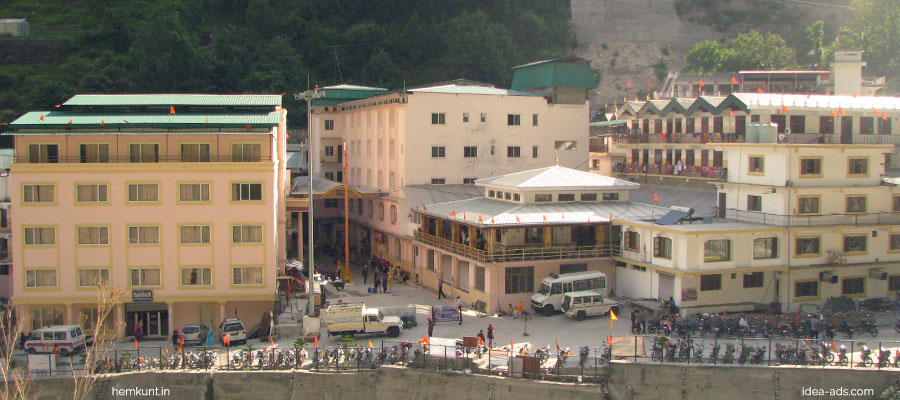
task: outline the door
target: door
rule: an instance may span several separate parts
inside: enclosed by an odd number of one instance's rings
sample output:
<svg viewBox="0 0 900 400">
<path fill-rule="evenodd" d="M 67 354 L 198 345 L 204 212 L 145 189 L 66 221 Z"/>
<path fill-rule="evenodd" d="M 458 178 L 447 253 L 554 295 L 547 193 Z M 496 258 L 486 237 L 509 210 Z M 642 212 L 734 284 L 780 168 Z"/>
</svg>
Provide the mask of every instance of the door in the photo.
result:
<svg viewBox="0 0 900 400">
<path fill-rule="evenodd" d="M 207 327 L 211 328 L 215 326 L 214 320 L 215 304 L 200 304 L 198 312 L 199 318 L 199 322 L 206 325 Z"/>
<path fill-rule="evenodd" d="M 726 202 L 726 193 L 719 193 L 718 196 L 718 205 L 716 213 L 716 217 L 719 218 L 725 218 Z"/>
<path fill-rule="evenodd" d="M 843 116 L 841 119 L 841 144 L 852 144 L 852 136 L 853 124 L 852 117 Z"/>
<path fill-rule="evenodd" d="M 658 298 L 661 300 L 666 300 L 674 296 L 674 276 L 666 274 L 659 273 L 658 275 L 659 279 L 658 284 Z"/>
</svg>

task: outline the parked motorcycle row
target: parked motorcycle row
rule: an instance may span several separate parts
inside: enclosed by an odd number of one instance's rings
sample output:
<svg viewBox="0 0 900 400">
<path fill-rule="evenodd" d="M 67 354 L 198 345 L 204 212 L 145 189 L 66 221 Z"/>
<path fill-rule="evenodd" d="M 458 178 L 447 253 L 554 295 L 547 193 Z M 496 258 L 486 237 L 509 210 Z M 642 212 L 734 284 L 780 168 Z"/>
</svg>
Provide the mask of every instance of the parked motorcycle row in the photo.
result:
<svg viewBox="0 0 900 400">
<path fill-rule="evenodd" d="M 645 323 L 634 326 L 633 333 L 640 333 L 687 336 L 746 337 L 756 337 L 771 338 L 775 337 L 796 338 L 806 338 L 817 336 L 818 331 L 825 335 L 821 338 L 834 339 L 839 333 L 850 339 L 859 333 L 875 337 L 879 334 L 873 313 L 866 311 L 851 311 L 838 313 L 826 312 L 812 319 L 807 315 L 792 313 L 787 313 L 780 315 L 756 314 L 727 315 L 711 314 L 697 314 L 685 317 L 667 314 L 649 318 Z M 900 320 L 894 328 L 900 333 Z"/>
<path fill-rule="evenodd" d="M 218 352 L 210 350 L 202 350 L 197 352 L 191 351 L 192 352 L 164 354 L 158 357 L 148 357 L 126 352 L 118 354 L 116 357 L 105 357 L 98 365 L 98 369 L 101 365 L 107 371 L 121 372 L 145 370 L 202 369 L 207 369 L 214 368 L 217 364 Z"/>
</svg>

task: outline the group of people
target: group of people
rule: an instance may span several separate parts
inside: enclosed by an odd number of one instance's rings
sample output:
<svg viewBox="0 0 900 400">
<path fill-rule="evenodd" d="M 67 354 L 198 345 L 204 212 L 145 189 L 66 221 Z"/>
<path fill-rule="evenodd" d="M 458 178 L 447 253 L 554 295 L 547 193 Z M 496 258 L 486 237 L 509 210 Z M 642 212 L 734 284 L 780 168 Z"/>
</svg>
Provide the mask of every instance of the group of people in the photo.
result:
<svg viewBox="0 0 900 400">
<path fill-rule="evenodd" d="M 406 283 L 409 279 L 409 272 L 403 271 L 397 266 L 393 266 L 390 262 L 383 258 L 372 256 L 367 264 L 362 267 L 362 274 L 364 281 L 364 285 L 368 283 L 369 274 L 372 274 L 374 292 L 377 293 L 380 286 L 383 293 L 387 293 L 394 280 Z"/>
</svg>

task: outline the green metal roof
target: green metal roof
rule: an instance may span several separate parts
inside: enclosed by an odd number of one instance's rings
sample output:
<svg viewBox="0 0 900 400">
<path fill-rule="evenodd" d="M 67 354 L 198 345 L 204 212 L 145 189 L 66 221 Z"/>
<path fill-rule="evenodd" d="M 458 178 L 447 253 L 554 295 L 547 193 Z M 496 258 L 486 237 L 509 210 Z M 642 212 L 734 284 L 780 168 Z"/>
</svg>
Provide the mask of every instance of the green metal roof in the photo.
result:
<svg viewBox="0 0 900 400">
<path fill-rule="evenodd" d="M 590 128 L 591 127 L 600 127 L 611 126 L 622 125 L 627 124 L 628 120 L 611 120 L 609 121 L 595 122 L 589 123 Z"/>
<path fill-rule="evenodd" d="M 271 127 L 279 124 L 281 117 L 281 111 L 273 111 L 268 113 L 250 114 L 194 114 L 188 113 L 166 114 L 93 113 L 89 114 L 60 111 L 50 112 L 29 112 L 9 124 L 12 129 L 31 129 L 76 127 L 81 129 L 106 127 L 111 128 L 129 127 L 134 128 L 151 127 Z"/>
<path fill-rule="evenodd" d="M 242 95 L 194 94 L 114 94 L 110 95 L 76 95 L 61 105 L 68 106 L 273 106 L 280 106 L 282 102 L 282 95 Z"/>
<path fill-rule="evenodd" d="M 541 61 L 516 67 L 511 88 L 513 90 L 525 90 L 558 86 L 565 87 L 596 88 L 593 71 L 586 60 L 572 57 L 562 58 L 563 59 Z"/>
</svg>

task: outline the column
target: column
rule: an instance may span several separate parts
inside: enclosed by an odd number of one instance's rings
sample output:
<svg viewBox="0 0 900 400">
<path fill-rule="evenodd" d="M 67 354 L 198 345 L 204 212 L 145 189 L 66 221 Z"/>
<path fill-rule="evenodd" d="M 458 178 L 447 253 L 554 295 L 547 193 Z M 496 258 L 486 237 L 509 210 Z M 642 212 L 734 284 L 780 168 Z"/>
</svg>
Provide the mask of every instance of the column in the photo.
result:
<svg viewBox="0 0 900 400">
<path fill-rule="evenodd" d="M 451 223 L 451 241 L 455 243 L 458 243 L 459 237 L 459 224 L 455 223 Z"/>
<path fill-rule="evenodd" d="M 543 246 L 544 248 L 548 248 L 552 246 L 552 226 L 546 226 L 544 227 L 543 228 Z"/>
<path fill-rule="evenodd" d="M 168 301 L 166 303 L 168 307 L 167 312 L 168 324 L 169 332 L 171 332 L 175 327 L 174 316 L 174 312 L 173 308 L 174 302 Z M 168 332 L 167 331 L 167 336 L 170 336 Z"/>
<path fill-rule="evenodd" d="M 117 337 L 122 337 L 126 336 L 125 327 L 126 325 L 124 308 L 124 304 L 120 304 L 115 307 L 115 316 L 117 324 L 116 323 L 117 329 Z"/>
<path fill-rule="evenodd" d="M 451 278 L 452 282 L 452 286 L 455 290 L 459 285 L 459 277 L 458 264 L 459 260 L 456 256 L 452 257 Z"/>
<path fill-rule="evenodd" d="M 224 320 L 225 316 L 225 301 L 220 301 L 218 302 L 219 306 L 219 320 Z"/>
<path fill-rule="evenodd" d="M 73 318 L 73 308 L 71 303 L 66 303 L 65 306 L 65 320 L 67 324 L 78 325 L 80 325 L 80 321 L 75 321 Z"/>
<path fill-rule="evenodd" d="M 474 226 L 468 226 L 468 228 L 469 245 L 474 248 L 477 247 L 477 228 Z"/>
<path fill-rule="evenodd" d="M 298 231 L 296 248 L 297 248 L 297 260 L 303 260 L 304 252 L 304 231 L 302 221 L 304 213 L 302 212 L 298 212 Z"/>
</svg>

